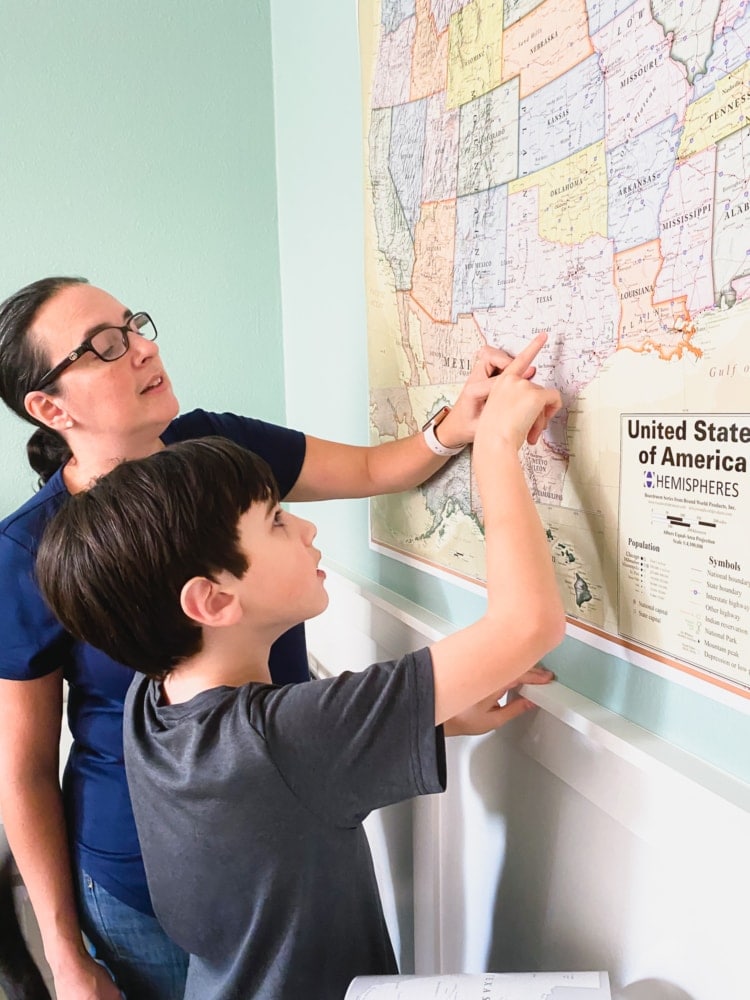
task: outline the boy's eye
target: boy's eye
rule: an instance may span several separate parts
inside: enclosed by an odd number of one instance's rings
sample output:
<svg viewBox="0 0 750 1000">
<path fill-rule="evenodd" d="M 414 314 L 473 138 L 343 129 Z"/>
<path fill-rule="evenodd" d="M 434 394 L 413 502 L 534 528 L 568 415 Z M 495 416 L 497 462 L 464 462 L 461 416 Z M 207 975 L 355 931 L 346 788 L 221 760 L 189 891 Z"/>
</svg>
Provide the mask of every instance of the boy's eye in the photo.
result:
<svg viewBox="0 0 750 1000">
<path fill-rule="evenodd" d="M 283 525 L 284 521 L 283 520 L 284 511 L 279 508 L 274 513 L 274 526 L 278 526 Z"/>
</svg>

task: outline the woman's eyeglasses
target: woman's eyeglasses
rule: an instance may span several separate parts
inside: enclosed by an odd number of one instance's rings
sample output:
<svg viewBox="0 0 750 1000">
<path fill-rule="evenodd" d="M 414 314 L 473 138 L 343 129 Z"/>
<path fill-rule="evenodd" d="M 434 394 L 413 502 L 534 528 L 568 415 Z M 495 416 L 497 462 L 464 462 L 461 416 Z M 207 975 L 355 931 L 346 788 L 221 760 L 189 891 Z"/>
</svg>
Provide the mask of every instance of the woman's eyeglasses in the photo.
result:
<svg viewBox="0 0 750 1000">
<path fill-rule="evenodd" d="M 107 326 L 90 335 L 61 362 L 48 371 L 42 378 L 33 391 L 41 390 L 57 379 L 61 373 L 86 353 L 91 352 L 102 361 L 107 362 L 115 361 L 126 354 L 130 346 L 129 335 L 134 334 L 151 341 L 157 338 L 157 330 L 150 316 L 145 312 L 138 312 L 131 316 L 124 326 Z"/>
</svg>

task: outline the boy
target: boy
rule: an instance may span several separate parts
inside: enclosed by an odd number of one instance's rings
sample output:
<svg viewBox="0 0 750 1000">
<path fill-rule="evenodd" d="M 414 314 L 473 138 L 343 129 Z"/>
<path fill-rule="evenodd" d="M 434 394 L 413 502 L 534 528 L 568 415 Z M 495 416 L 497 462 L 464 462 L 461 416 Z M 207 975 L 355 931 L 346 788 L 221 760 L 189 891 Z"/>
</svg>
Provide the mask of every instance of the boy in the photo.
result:
<svg viewBox="0 0 750 1000">
<path fill-rule="evenodd" d="M 226 441 L 211 439 L 181 443 L 142 460 L 125 463 L 68 503 L 48 528 L 37 557 L 37 575 L 46 598 L 66 629 L 149 676 L 134 680 L 126 702 L 124 744 L 129 784 L 154 908 L 167 933 L 191 954 L 186 998 L 341 999 L 353 976 L 397 972 L 381 908 L 362 820 L 374 808 L 445 788 L 442 724 L 450 721 L 454 732 L 488 731 L 525 707 L 523 701 L 498 710 L 497 698 L 563 637 L 564 619 L 546 541 L 516 455 L 524 440 L 535 441 L 560 404 L 559 395 L 522 378 L 546 339 L 541 334 L 496 379 L 479 422 L 474 447 L 475 468 L 485 513 L 489 604 L 480 621 L 396 663 L 375 664 L 363 672 L 286 688 L 272 686 L 267 666 L 269 645 L 290 625 L 319 614 L 328 604 L 313 525 L 280 509 L 275 482 L 263 460 Z"/>
</svg>

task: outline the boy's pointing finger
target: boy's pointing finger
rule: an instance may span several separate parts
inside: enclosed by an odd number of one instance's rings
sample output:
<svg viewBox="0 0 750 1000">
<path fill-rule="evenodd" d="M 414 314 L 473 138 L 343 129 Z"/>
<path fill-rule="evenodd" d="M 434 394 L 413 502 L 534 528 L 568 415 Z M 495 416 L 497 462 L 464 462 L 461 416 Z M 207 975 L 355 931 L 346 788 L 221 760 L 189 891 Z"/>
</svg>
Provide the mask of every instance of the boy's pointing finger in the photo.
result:
<svg viewBox="0 0 750 1000">
<path fill-rule="evenodd" d="M 505 372 L 509 372 L 521 378 L 527 370 L 534 359 L 547 341 L 547 333 L 543 332 L 536 335 L 515 357 L 505 369 Z"/>
</svg>

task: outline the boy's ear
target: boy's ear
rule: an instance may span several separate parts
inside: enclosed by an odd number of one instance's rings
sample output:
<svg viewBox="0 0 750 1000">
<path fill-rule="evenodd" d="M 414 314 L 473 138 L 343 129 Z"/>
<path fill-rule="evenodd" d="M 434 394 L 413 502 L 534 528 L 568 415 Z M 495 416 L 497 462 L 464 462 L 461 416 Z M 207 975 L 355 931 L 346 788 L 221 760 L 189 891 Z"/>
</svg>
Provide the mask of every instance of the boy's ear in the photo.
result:
<svg viewBox="0 0 750 1000">
<path fill-rule="evenodd" d="M 204 577 L 193 577 L 182 588 L 180 599 L 182 609 L 187 616 L 202 626 L 217 627 L 232 625 L 239 621 L 242 613 L 241 605 L 235 594 L 217 582 Z"/>
</svg>

